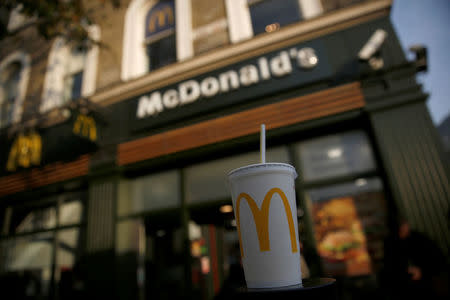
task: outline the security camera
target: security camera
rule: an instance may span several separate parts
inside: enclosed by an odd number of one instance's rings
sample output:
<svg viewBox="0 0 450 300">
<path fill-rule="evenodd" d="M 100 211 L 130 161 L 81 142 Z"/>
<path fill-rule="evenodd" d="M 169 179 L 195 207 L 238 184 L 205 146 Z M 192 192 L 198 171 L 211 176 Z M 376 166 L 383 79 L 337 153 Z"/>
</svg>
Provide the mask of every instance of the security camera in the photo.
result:
<svg viewBox="0 0 450 300">
<path fill-rule="evenodd" d="M 364 61 L 369 61 L 380 49 L 383 43 L 387 36 L 387 32 L 385 30 L 381 29 L 377 29 L 359 52 L 358 55 L 359 59 L 363 60 Z"/>
<path fill-rule="evenodd" d="M 428 68 L 427 55 L 427 49 L 424 45 L 416 44 L 418 45 L 413 45 L 409 47 L 409 50 L 415 54 L 415 60 L 414 62 L 417 72 L 423 71 L 426 72 Z"/>
</svg>

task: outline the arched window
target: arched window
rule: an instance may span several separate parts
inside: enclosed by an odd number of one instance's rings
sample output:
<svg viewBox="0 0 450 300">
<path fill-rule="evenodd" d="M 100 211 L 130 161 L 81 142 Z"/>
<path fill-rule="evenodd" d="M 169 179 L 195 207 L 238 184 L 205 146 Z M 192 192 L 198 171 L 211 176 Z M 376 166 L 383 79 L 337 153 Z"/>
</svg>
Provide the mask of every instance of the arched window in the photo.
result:
<svg viewBox="0 0 450 300">
<path fill-rule="evenodd" d="M 0 128 L 7 126 L 12 123 L 20 120 L 23 108 L 22 106 L 25 98 L 26 90 L 29 74 L 30 61 L 29 56 L 22 52 L 15 52 L 4 59 L 0 64 Z"/>
<path fill-rule="evenodd" d="M 248 7 L 252 24 L 253 34 L 255 35 L 267 32 L 269 33 L 277 30 L 281 27 L 313 17 L 314 17 L 322 13 L 322 8 L 318 0 L 284 0 L 281 5 L 280 1 L 272 0 L 248 0 Z"/>
<path fill-rule="evenodd" d="M 188 59 L 194 56 L 225 45 L 233 41 L 240 41 L 231 37 L 230 24 L 230 19 L 234 19 L 234 9 L 229 10 L 234 2 L 225 0 L 133 0 L 129 4 L 125 18 L 121 78 L 125 81 L 135 78 L 174 62 Z"/>
<path fill-rule="evenodd" d="M 176 42 L 175 19 L 175 15 L 174 0 L 167 0 L 165 1 L 161 1 L 152 7 L 148 12 L 145 19 L 145 41 L 148 59 L 148 70 L 154 70 L 174 62 L 176 61 Z"/>
<path fill-rule="evenodd" d="M 91 95 L 95 92 L 95 87 L 98 59 L 98 45 L 94 44 L 87 45 L 83 43 L 75 44 L 67 42 L 64 38 L 61 37 L 56 39 L 50 51 L 43 91 L 43 99 L 40 108 L 41 114 L 54 108 L 62 106 L 81 97 L 85 97 Z M 93 40 L 100 40 L 100 30 L 98 26 L 93 25 L 88 28 L 89 37 Z"/>
</svg>

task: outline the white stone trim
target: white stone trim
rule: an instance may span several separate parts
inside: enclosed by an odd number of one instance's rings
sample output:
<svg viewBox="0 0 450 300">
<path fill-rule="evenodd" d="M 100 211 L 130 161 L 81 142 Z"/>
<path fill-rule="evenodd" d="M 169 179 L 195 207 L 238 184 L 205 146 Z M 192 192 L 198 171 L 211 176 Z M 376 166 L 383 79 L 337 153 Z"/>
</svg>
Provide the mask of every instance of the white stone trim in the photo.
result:
<svg viewBox="0 0 450 300">
<path fill-rule="evenodd" d="M 176 29 L 176 43 L 177 59 L 181 61 L 194 57 L 193 39 L 192 22 L 192 6 L 190 0 L 176 0 L 175 3 Z"/>
<path fill-rule="evenodd" d="M 62 37 L 58 37 L 54 42 L 50 51 L 47 65 L 47 69 L 44 81 L 42 99 L 40 108 L 40 112 L 44 113 L 58 107 L 64 105 L 64 78 L 67 71 L 66 66 L 71 57 L 70 51 L 70 47 Z M 81 96 L 89 96 L 95 94 L 98 59 L 99 45 L 92 45 L 86 55 L 83 71 L 83 81 L 81 89 Z M 100 28 L 96 25 L 92 25 L 87 28 L 90 38 L 97 42 L 100 38 Z"/>
<path fill-rule="evenodd" d="M 146 54 L 144 42 L 145 36 L 145 16 L 149 8 L 158 2 L 154 0 L 133 0 L 129 5 L 125 17 L 122 64 L 121 79 L 124 81 L 139 77 L 147 73 L 148 67 L 148 59 Z"/>
<path fill-rule="evenodd" d="M 95 92 L 96 86 L 97 72 L 98 62 L 99 46 L 94 43 L 87 53 L 86 58 L 81 93 L 83 97 L 87 97 L 93 95 Z M 101 38 L 101 33 L 99 25 L 91 25 L 88 29 L 88 33 L 90 38 L 95 42 L 99 42 Z"/>
<path fill-rule="evenodd" d="M 16 123 L 20 121 L 22 116 L 23 110 L 23 103 L 26 97 L 26 94 L 29 77 L 30 76 L 31 60 L 29 55 L 22 51 L 15 51 L 9 55 L 0 62 L 0 75 L 6 67 L 10 64 L 16 61 L 20 62 L 22 67 L 20 77 L 20 81 L 18 85 L 18 94 L 14 104 L 13 116 L 11 122 L 12 123 Z M 0 100 L 2 100 L 3 90 L 0 85 Z"/>
<path fill-rule="evenodd" d="M 249 9 L 247 4 L 247 0 L 226 0 L 225 2 L 228 21 L 229 23 L 229 29 L 230 39 L 232 43 L 237 43 L 249 39 L 253 36 L 253 32 Z"/>
<path fill-rule="evenodd" d="M 20 12 L 23 8 L 23 4 L 18 4 L 10 13 L 9 19 L 8 21 L 7 28 L 8 32 L 12 32 L 19 29 L 24 26 L 35 21 L 37 18 L 34 16 L 31 17 L 24 14 Z"/>
<path fill-rule="evenodd" d="M 298 0 L 301 13 L 304 19 L 308 19 L 321 15 L 323 12 L 323 8 L 321 3 L 320 0 Z"/>
</svg>

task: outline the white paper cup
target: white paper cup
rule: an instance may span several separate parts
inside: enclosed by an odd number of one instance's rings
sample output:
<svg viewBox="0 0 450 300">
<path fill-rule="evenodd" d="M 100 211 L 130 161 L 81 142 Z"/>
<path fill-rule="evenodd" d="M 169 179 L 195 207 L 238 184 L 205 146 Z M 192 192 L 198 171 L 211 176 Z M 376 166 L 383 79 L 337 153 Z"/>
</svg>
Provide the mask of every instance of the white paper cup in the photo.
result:
<svg viewBox="0 0 450 300">
<path fill-rule="evenodd" d="M 293 286 L 301 286 L 300 249 L 298 238 L 297 213 L 295 195 L 295 179 L 297 175 L 294 168 L 290 165 L 281 163 L 265 163 L 246 166 L 233 170 L 228 174 L 235 216 L 238 229 L 243 267 L 248 288 L 279 288 Z"/>
</svg>

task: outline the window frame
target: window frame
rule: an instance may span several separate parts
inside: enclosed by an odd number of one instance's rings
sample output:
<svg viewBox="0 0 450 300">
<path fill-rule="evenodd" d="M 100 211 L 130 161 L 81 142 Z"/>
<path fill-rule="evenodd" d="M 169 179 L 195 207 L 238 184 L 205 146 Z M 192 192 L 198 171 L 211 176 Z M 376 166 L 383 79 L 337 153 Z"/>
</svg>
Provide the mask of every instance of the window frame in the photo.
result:
<svg viewBox="0 0 450 300">
<path fill-rule="evenodd" d="M 53 43 L 48 59 L 46 74 L 44 80 L 42 98 L 40 106 L 40 112 L 45 113 L 56 108 L 63 106 L 68 103 L 64 97 L 65 80 L 68 76 L 76 74 L 67 71 L 66 67 L 72 56 L 71 51 L 72 46 L 62 37 L 57 37 Z M 88 49 L 85 55 L 84 66 L 82 70 L 83 74 L 81 90 L 81 97 L 87 97 L 95 94 L 96 85 L 98 61 L 99 48 L 98 44 L 93 43 Z M 90 39 L 96 41 L 100 41 L 100 27 L 97 25 L 90 25 L 87 29 Z"/>
<path fill-rule="evenodd" d="M 10 120 L 0 120 L 0 128 L 6 127 L 12 124 L 20 121 L 22 116 L 23 110 L 23 104 L 25 100 L 29 78 L 31 65 L 31 61 L 30 56 L 26 53 L 22 51 L 17 51 L 12 53 L 3 59 L 0 63 L 0 74 L 6 70 L 10 64 L 17 62 L 21 65 L 20 77 L 17 88 L 17 95 L 13 105 L 13 110 L 12 115 Z M 4 95 L 4 90 L 2 86 L 2 82 L 0 80 L 0 102 L 7 101 L 7 99 L 3 99 Z"/>
<path fill-rule="evenodd" d="M 155 0 L 133 0 L 129 5 L 125 16 L 124 29 L 123 50 L 121 74 L 121 80 L 126 81 L 140 77 L 148 73 L 149 60 L 147 54 L 145 39 L 145 18 L 149 10 L 159 2 Z M 174 0 L 175 4 L 175 12 L 176 24 L 175 28 L 176 44 L 176 63 L 187 60 L 194 57 L 194 30 L 192 30 L 192 0 Z M 225 0 L 226 18 L 229 30 L 230 44 L 243 39 L 232 37 L 231 23 L 237 23 L 239 18 L 232 15 L 236 10 L 231 7 L 235 6 L 234 1 Z M 241 26 L 238 24 L 236 27 L 240 30 Z"/>
<path fill-rule="evenodd" d="M 298 22 L 300 22 L 317 16 L 323 13 L 323 8 L 320 0 L 297 0 L 299 9 L 299 14 L 301 18 Z M 249 20 L 248 22 L 251 28 L 250 28 L 252 33 L 250 37 L 256 36 L 253 31 L 253 29 L 250 11 L 250 6 L 262 2 L 266 0 L 238 0 L 245 2 L 244 8 L 249 12 L 244 14 L 248 16 Z"/>
</svg>

